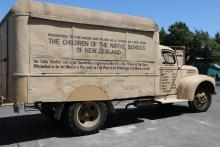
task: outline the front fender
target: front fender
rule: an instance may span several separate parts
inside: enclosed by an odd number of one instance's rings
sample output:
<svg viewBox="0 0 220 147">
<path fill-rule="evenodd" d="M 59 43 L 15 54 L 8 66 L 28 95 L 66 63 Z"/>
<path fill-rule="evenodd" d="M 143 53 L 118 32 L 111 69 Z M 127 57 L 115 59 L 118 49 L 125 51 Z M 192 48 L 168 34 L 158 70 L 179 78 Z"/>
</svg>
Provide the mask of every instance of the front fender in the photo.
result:
<svg viewBox="0 0 220 147">
<path fill-rule="evenodd" d="M 208 89 L 206 90 L 212 94 L 215 94 L 215 79 L 211 77 L 204 75 L 192 75 L 194 76 L 189 76 L 182 79 L 181 80 L 178 87 L 177 92 L 178 99 L 189 99 L 187 100 L 192 101 L 194 99 L 194 95 L 198 87 Z"/>
</svg>

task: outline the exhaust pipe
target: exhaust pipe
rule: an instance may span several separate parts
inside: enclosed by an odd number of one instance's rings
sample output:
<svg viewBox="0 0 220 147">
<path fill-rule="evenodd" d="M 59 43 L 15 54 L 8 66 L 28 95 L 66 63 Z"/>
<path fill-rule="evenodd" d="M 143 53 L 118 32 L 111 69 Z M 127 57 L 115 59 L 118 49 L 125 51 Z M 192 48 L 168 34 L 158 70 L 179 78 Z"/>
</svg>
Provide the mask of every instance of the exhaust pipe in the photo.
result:
<svg viewBox="0 0 220 147">
<path fill-rule="evenodd" d="M 153 100 L 138 100 L 136 101 L 135 101 L 132 103 L 127 104 L 125 108 L 128 109 L 129 106 L 140 107 L 144 107 L 157 104 L 159 103 Z"/>
</svg>

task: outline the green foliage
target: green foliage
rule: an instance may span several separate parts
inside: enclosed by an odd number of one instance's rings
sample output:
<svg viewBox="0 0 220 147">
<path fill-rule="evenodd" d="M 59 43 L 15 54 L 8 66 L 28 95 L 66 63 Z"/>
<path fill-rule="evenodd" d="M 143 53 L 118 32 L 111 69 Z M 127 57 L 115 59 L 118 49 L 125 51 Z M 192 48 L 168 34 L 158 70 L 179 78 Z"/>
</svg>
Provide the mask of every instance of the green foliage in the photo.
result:
<svg viewBox="0 0 220 147">
<path fill-rule="evenodd" d="M 161 44 L 162 44 L 166 43 L 166 39 L 165 41 L 167 34 L 167 33 L 163 27 L 162 27 L 160 31 L 160 35 L 158 36 L 160 36 L 160 40 Z"/>
<path fill-rule="evenodd" d="M 189 31 L 189 30 L 188 26 L 185 23 L 181 22 L 176 22 L 176 23 L 170 26 L 168 30 L 170 33 L 168 34 L 168 38 L 167 43 L 170 45 L 179 46 L 184 44 L 187 48 L 189 46 L 193 39 L 193 33 Z"/>
<path fill-rule="evenodd" d="M 220 59 L 220 33 L 216 34 L 215 38 L 211 38 L 208 32 L 206 32 L 202 30 L 196 30 L 193 32 L 190 31 L 188 26 L 183 22 L 177 22 L 171 25 L 170 25 L 168 29 L 168 34 L 164 28 L 162 28 L 160 32 L 161 38 L 160 36 L 161 44 L 169 46 L 185 46 L 186 50 L 185 49 L 186 52 L 187 64 L 198 64 L 195 62 L 198 62 L 202 60 L 208 62 L 213 62 L 213 59 Z"/>
<path fill-rule="evenodd" d="M 212 40 L 209 35 L 208 32 L 205 32 L 201 30 L 201 31 L 196 30 L 194 33 L 193 39 L 189 52 L 190 59 L 189 57 L 189 63 L 193 63 L 196 59 L 206 59 L 210 58 L 212 50 L 213 50 L 213 44 Z"/>
<path fill-rule="evenodd" d="M 218 31 L 215 36 L 214 40 L 220 45 L 220 33 Z"/>
<path fill-rule="evenodd" d="M 213 44 L 214 48 L 213 46 L 212 57 L 216 60 L 214 61 L 219 61 L 220 59 L 220 33 L 218 32 L 217 32 L 214 39 L 213 38 L 214 46 Z"/>
</svg>

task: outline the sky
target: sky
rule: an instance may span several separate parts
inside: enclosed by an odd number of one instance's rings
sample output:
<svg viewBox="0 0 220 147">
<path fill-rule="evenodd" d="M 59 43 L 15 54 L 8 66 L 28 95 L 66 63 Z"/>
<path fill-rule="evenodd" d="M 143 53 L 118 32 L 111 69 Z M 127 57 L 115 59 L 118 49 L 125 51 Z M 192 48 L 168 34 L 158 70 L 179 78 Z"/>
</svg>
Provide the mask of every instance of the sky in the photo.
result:
<svg viewBox="0 0 220 147">
<path fill-rule="evenodd" d="M 147 17 L 153 20 L 158 24 L 159 28 L 163 27 L 167 30 L 169 26 L 177 21 L 181 21 L 187 24 L 191 31 L 200 30 L 209 31 L 210 36 L 214 37 L 217 32 L 220 32 L 220 19 L 219 15 L 220 15 L 219 9 L 220 5 L 220 0 L 37 0 L 39 1 L 74 6 L 99 10 L 123 14 Z M 16 1 L 17 0 L 0 0 L 0 21 L 4 17 Z"/>
</svg>

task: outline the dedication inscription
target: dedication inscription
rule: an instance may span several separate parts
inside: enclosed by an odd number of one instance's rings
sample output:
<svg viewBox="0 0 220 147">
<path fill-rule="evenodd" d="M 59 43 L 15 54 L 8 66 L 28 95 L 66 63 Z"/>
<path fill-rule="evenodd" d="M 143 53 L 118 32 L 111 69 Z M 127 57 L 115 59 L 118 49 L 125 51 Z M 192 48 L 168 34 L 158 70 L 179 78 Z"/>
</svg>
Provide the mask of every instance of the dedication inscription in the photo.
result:
<svg viewBox="0 0 220 147">
<path fill-rule="evenodd" d="M 49 29 L 42 31 L 41 26 L 37 26 L 33 25 L 31 28 L 31 58 L 31 71 L 34 73 L 107 73 L 122 73 L 127 74 L 132 73 L 143 74 L 154 73 L 154 69 L 153 62 L 147 62 L 145 56 L 149 54 L 147 54 L 147 40 L 153 40 L 142 34 L 134 34 L 123 32 L 111 30 L 101 30 L 78 28 L 65 28 L 50 26 L 45 26 Z"/>
</svg>

